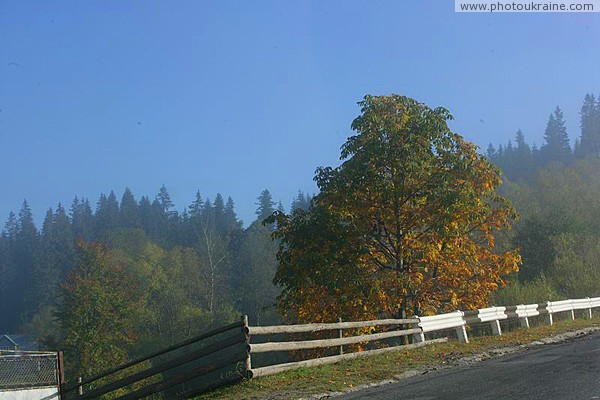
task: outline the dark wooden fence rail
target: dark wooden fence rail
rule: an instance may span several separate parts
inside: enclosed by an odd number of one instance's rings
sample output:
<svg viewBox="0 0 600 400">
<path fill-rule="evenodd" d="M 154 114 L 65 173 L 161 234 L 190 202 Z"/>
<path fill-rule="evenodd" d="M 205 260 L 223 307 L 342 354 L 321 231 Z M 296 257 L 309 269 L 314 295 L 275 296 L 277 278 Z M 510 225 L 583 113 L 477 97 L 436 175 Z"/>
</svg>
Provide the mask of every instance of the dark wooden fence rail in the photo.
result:
<svg viewBox="0 0 600 400">
<path fill-rule="evenodd" d="M 248 376 L 247 368 L 249 356 L 247 316 L 238 321 L 137 359 L 81 381 L 63 386 L 62 391 L 64 398 L 81 400 L 94 399 L 109 393 L 135 385 L 140 386 L 117 398 L 123 400 L 140 399 L 154 394 L 161 393 L 180 385 L 202 377 L 229 366 L 237 366 L 233 370 L 195 386 L 186 392 L 177 394 L 177 398 L 189 398 L 220 386 L 237 382 Z M 146 361 L 150 361 L 151 367 L 138 371 Z M 168 372 L 186 365 L 182 370 L 168 376 Z M 133 367 L 139 367 L 129 374 L 126 370 Z M 209 338 L 213 342 L 203 343 Z M 223 338 L 216 337 L 221 334 Z"/>
</svg>

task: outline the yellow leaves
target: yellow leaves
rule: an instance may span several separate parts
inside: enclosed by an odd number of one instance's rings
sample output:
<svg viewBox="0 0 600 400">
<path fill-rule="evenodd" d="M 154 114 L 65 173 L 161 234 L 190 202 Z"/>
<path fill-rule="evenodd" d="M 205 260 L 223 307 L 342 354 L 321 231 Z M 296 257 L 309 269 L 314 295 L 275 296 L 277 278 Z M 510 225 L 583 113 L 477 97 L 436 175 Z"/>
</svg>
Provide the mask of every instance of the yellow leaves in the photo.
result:
<svg viewBox="0 0 600 400">
<path fill-rule="evenodd" d="M 503 275 L 516 270 L 520 261 L 517 252 L 494 253 L 496 231 L 510 226 L 515 213 L 511 205 L 495 192 L 501 180 L 497 169 L 477 153 L 475 145 L 449 131 L 445 121 L 451 116 L 445 109 L 434 110 L 405 96 L 366 96 L 361 104 L 362 114 L 351 124 L 356 134 L 347 141 L 342 150 L 343 163 L 339 168 L 319 168 L 316 179 L 321 192 L 316 199 L 317 206 L 308 213 L 302 225 L 291 222 L 282 228 L 285 244 L 277 277 L 286 288 L 284 301 L 301 319 L 334 320 L 340 316 L 363 320 L 371 316 L 397 315 L 400 308 L 433 312 L 441 308 L 466 307 L 483 304 L 491 291 L 496 289 Z"/>
</svg>

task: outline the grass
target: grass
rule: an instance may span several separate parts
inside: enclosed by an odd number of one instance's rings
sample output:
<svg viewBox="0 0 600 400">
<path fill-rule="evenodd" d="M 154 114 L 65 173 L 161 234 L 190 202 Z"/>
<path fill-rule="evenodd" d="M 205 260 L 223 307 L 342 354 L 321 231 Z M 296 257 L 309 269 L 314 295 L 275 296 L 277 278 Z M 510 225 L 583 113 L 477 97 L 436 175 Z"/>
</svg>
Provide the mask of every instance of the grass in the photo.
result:
<svg viewBox="0 0 600 400">
<path fill-rule="evenodd" d="M 237 385 L 221 388 L 196 398 L 198 399 L 291 399 L 309 396 L 313 394 L 344 391 L 360 385 L 392 379 L 402 373 L 413 369 L 450 364 L 456 359 L 495 349 L 520 345 L 558 334 L 593 326 L 600 326 L 600 315 L 590 319 L 579 318 L 573 321 L 567 320 L 555 321 L 554 326 L 540 325 L 528 329 L 520 328 L 507 332 L 503 332 L 502 336 L 493 336 L 469 337 L 470 344 L 463 344 L 452 338 L 447 343 L 434 344 L 419 348 L 394 351 L 382 354 L 311 368 L 303 368 L 245 381 Z"/>
</svg>

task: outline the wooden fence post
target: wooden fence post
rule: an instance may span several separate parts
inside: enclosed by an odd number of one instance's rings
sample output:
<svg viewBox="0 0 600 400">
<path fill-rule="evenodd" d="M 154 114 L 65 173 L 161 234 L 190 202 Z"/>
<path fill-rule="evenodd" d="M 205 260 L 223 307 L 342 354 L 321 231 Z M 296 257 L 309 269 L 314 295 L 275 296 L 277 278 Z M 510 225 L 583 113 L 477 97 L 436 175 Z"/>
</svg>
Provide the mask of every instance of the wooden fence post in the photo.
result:
<svg viewBox="0 0 600 400">
<path fill-rule="evenodd" d="M 58 369 L 59 391 L 59 399 L 64 400 L 66 395 L 65 392 L 65 385 L 64 362 L 64 355 L 62 351 L 59 351 L 57 354 Z"/>
<path fill-rule="evenodd" d="M 249 338 L 248 317 L 247 315 L 242 315 L 241 317 L 243 326 L 242 327 L 242 331 L 245 337 L 246 347 L 249 348 Z M 248 379 L 251 377 L 251 355 L 249 351 L 245 361 L 245 370 L 246 368 L 245 374 Z"/>
<path fill-rule="evenodd" d="M 340 339 L 343 338 L 343 331 L 340 327 L 338 336 Z M 343 345 L 340 345 L 339 348 L 339 355 L 342 355 L 343 353 Z M 342 319 L 340 316 L 337 322 L 342 323 Z"/>
</svg>

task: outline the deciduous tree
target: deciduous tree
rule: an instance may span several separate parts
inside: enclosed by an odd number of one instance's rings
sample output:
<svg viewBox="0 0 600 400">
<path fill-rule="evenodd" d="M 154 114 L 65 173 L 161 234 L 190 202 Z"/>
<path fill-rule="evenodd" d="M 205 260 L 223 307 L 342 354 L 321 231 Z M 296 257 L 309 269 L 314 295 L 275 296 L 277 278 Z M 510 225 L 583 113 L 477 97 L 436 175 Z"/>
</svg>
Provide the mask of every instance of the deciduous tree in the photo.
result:
<svg viewBox="0 0 600 400">
<path fill-rule="evenodd" d="M 318 168 L 315 179 L 320 190 L 308 212 L 298 210 L 291 215 L 278 213 L 271 219 L 278 222 L 275 237 L 281 239 L 276 280 L 283 288 L 279 306 L 290 317 L 302 322 L 338 318 L 364 319 L 384 315 L 399 317 L 410 315 L 484 306 L 490 294 L 502 283 L 502 276 L 517 270 L 520 258 L 516 251 L 495 252 L 495 232 L 509 227 L 516 214 L 510 203 L 496 192 L 501 182 L 499 171 L 487 158 L 477 153 L 476 146 L 450 130 L 446 122 L 453 117 L 443 108 L 433 109 L 408 97 L 393 96 L 366 96 L 360 104 L 362 113 L 351 125 L 356 133 L 342 146 L 340 167 Z"/>
</svg>

